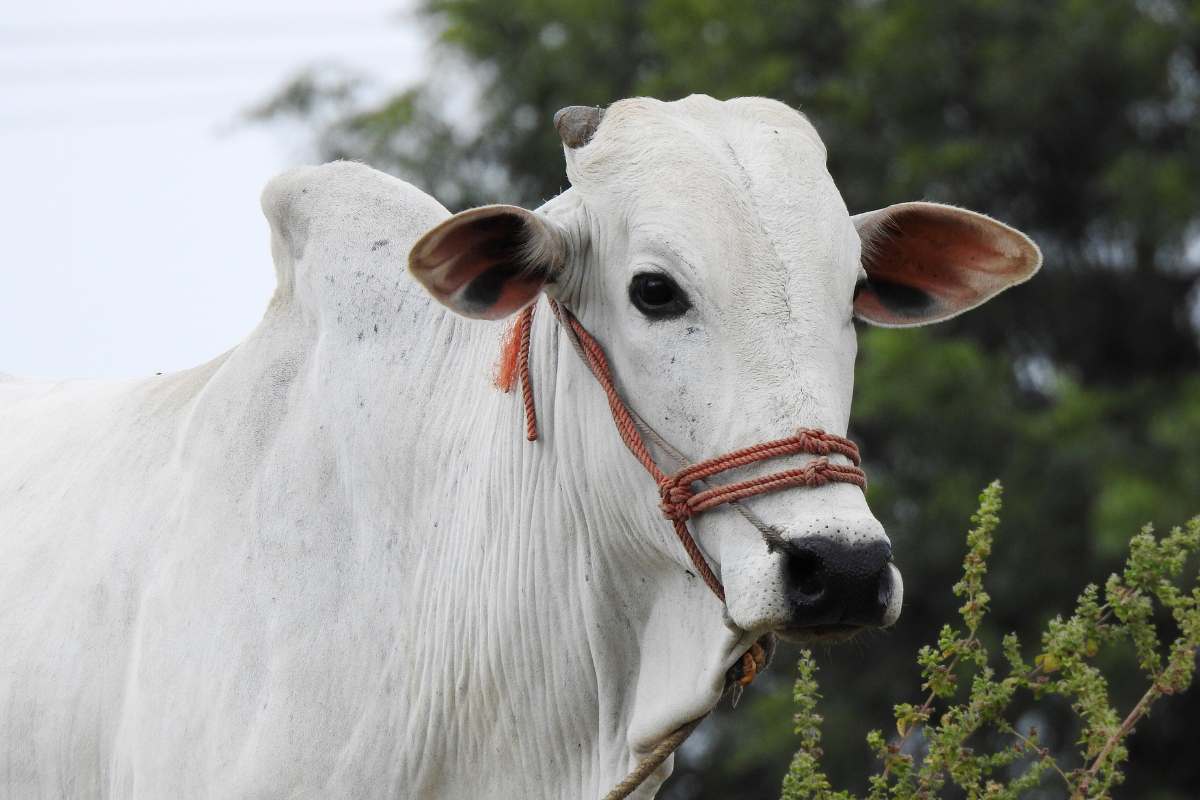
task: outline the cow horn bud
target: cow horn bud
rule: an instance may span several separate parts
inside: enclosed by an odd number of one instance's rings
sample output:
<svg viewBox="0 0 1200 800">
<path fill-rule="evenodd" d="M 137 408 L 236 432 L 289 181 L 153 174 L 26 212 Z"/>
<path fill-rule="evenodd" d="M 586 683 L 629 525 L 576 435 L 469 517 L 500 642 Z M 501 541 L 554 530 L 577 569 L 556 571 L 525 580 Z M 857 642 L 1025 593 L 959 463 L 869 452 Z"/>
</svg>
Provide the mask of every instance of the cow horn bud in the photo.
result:
<svg viewBox="0 0 1200 800">
<path fill-rule="evenodd" d="M 569 106 L 558 111 L 553 117 L 554 125 L 565 145 L 571 149 L 575 149 L 588 144 L 594 135 L 603 117 L 603 110 L 597 107 L 585 106 Z"/>
</svg>

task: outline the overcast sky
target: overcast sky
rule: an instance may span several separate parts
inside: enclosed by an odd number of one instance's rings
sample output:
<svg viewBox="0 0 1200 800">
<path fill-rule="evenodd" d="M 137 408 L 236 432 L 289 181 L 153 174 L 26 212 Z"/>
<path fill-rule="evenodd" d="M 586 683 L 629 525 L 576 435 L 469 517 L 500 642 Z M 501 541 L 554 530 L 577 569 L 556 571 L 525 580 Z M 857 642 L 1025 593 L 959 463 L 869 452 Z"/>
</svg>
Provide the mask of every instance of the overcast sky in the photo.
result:
<svg viewBox="0 0 1200 800">
<path fill-rule="evenodd" d="M 257 201 L 264 182 L 288 165 L 313 161 L 303 132 L 238 124 L 239 113 L 265 97 L 308 64 L 335 62 L 353 67 L 389 86 L 407 85 L 422 76 L 427 56 L 427 35 L 404 10 L 408 0 L 216 0 L 164 3 L 159 0 L 40 0 L 36 3 L 8 3 L 0 28 L 0 372 L 18 375 L 100 377 L 145 375 L 195 366 L 236 344 L 258 322 L 274 284 L 267 228 Z"/>
</svg>

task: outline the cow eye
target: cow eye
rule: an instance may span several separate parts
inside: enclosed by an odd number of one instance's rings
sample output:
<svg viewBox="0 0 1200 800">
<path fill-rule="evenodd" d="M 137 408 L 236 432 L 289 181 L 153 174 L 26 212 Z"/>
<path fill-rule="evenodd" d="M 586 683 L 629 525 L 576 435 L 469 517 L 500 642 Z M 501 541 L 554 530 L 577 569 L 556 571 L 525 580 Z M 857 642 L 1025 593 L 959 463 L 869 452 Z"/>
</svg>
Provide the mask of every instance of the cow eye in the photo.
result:
<svg viewBox="0 0 1200 800">
<path fill-rule="evenodd" d="M 642 313 L 650 319 L 659 320 L 677 317 L 685 313 L 691 305 L 683 291 L 672 279 L 664 274 L 647 272 L 634 275 L 629 287 L 630 302 Z"/>
</svg>

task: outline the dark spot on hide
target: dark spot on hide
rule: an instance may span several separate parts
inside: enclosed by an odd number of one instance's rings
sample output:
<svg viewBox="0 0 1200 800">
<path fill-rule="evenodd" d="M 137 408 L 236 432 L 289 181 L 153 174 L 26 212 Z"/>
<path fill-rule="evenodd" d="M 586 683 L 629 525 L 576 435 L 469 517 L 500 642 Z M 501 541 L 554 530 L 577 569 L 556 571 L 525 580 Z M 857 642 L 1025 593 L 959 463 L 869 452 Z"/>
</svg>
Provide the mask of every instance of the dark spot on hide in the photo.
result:
<svg viewBox="0 0 1200 800">
<path fill-rule="evenodd" d="M 869 285 L 880 302 L 887 310 L 900 317 L 919 318 L 931 312 L 937 303 L 936 298 L 920 289 L 904 284 L 893 282 L 882 278 L 872 277 L 869 281 Z"/>
<path fill-rule="evenodd" d="M 379 239 L 372 243 L 371 251 L 374 252 L 383 247 L 389 244 L 389 239 Z"/>
</svg>

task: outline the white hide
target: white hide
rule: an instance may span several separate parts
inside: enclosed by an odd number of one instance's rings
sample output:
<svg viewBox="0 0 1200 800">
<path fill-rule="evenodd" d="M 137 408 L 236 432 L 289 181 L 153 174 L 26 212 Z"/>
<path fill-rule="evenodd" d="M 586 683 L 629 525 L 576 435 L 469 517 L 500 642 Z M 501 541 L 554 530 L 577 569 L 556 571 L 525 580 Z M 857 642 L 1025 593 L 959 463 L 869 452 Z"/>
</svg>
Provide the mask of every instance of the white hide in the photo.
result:
<svg viewBox="0 0 1200 800">
<path fill-rule="evenodd" d="M 402 270 L 410 243 L 448 214 L 416 189 L 360 165 L 343 163 L 293 171 L 272 182 L 263 196 L 281 285 L 260 326 L 242 344 L 206 365 L 174 375 L 122 382 L 3 382 L 0 390 L 0 715 L 0 798 L 340 798 L 595 797 L 626 774 L 639 747 L 716 703 L 725 671 L 757 635 L 725 627 L 719 605 L 670 551 L 669 526 L 655 516 L 655 488 L 629 467 L 603 418 L 603 399 L 585 380 L 574 355 L 538 324 L 535 359 L 544 437 L 538 445 L 525 444 L 519 407 L 490 385 L 500 334 L 496 325 L 462 320 L 432 303 Z M 635 524 L 624 498 L 646 498 Z"/>
<path fill-rule="evenodd" d="M 0 382 L 0 792 L 1 798 L 596 798 L 624 776 L 642 751 L 718 702 L 727 668 L 765 631 L 787 625 L 779 556 L 768 553 L 756 530 L 727 508 L 709 512 L 692 523 L 729 591 L 727 612 L 696 576 L 657 507 L 657 490 L 619 441 L 600 391 L 543 306 L 533 332 L 532 368 L 542 439 L 527 444 L 518 396 L 498 393 L 490 384 L 503 324 L 461 319 L 429 300 L 403 268 L 413 242 L 449 214 L 419 190 L 355 163 L 291 170 L 263 192 L 280 286 L 257 330 L 231 351 L 190 371 L 129 382 Z M 693 98 L 672 105 L 640 100 L 613 105 L 592 144 L 566 153 L 572 188 L 541 210 L 566 236 L 571 265 L 552 288 L 605 346 L 629 402 L 690 458 L 703 458 L 810 426 L 846 433 L 855 349 L 851 296 L 861 271 L 856 230 L 825 168 L 823 145 L 804 117 L 772 101 Z M 756 497 L 746 503 L 790 539 L 816 532 L 849 541 L 884 537 L 856 486 L 832 485 Z M 689 319 L 648 324 L 625 299 L 629 277 L 646 266 L 668 270 L 691 294 Z M 636 795 L 650 798 L 670 770 L 670 761 Z M 799 457 L 753 467 L 747 475 L 805 462 Z"/>
</svg>

